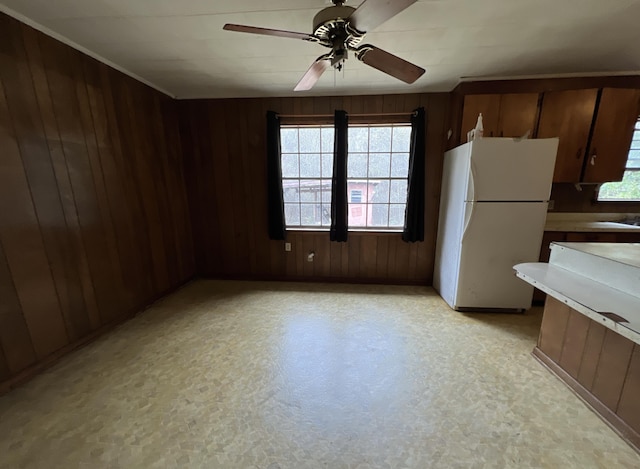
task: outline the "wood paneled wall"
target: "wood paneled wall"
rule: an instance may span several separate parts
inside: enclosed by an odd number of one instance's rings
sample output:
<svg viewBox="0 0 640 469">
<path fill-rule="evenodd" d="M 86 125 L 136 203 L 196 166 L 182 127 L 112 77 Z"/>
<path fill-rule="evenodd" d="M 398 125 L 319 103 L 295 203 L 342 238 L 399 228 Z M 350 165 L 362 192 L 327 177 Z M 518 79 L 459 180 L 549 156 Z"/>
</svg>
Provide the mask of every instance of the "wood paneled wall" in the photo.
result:
<svg viewBox="0 0 640 469">
<path fill-rule="evenodd" d="M 432 279 L 443 152 L 448 118 L 449 94 L 444 93 L 371 96 L 209 100 L 180 101 L 181 129 L 198 271 L 201 275 L 219 277 L 277 279 L 297 279 L 397 283 L 431 284 Z M 348 243 L 330 243 L 328 232 L 289 231 L 287 241 L 292 242 L 292 252 L 285 252 L 283 241 L 269 241 L 267 231 L 266 176 L 266 111 L 271 110 L 284 114 L 331 114 L 337 108 L 353 114 L 361 113 L 408 112 L 423 105 L 427 114 L 426 215 L 425 241 L 420 243 L 404 243 L 399 233 L 350 233 Z M 315 262 L 307 262 L 307 253 L 315 251 Z"/>
<path fill-rule="evenodd" d="M 7 16 L 0 13 L 0 390 L 112 324 L 125 318 L 189 279 L 195 274 L 192 239 L 183 174 L 175 101 Z"/>
</svg>

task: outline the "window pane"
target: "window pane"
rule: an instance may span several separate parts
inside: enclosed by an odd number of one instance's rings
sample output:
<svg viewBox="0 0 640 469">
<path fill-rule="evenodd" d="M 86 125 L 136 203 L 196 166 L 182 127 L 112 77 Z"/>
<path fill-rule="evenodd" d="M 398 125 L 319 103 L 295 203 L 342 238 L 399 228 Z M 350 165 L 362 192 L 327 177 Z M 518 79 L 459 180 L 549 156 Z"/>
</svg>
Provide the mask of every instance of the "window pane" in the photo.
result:
<svg viewBox="0 0 640 469">
<path fill-rule="evenodd" d="M 370 129 L 369 144 L 370 148 L 369 149 L 370 152 L 391 152 L 391 141 L 392 127 L 371 127 Z"/>
<path fill-rule="evenodd" d="M 367 174 L 367 154 L 359 153 L 349 153 L 348 158 L 348 173 L 347 171 L 348 178 L 366 178 Z"/>
<path fill-rule="evenodd" d="M 319 202 L 321 199 L 321 183 L 319 179 L 309 179 L 305 180 L 300 180 L 300 198 L 301 202 Z"/>
<path fill-rule="evenodd" d="M 322 202 L 330 203 L 331 202 L 331 198 L 332 180 L 330 179 L 326 179 L 322 180 Z"/>
<path fill-rule="evenodd" d="M 298 153 L 298 128 L 281 128 L 281 153 Z"/>
<path fill-rule="evenodd" d="M 411 126 L 393 126 L 392 152 L 409 152 L 410 142 Z"/>
<path fill-rule="evenodd" d="M 406 203 L 407 195 L 407 180 L 391 180 L 390 202 L 395 203 L 393 202 L 400 203 Z"/>
<path fill-rule="evenodd" d="M 283 180 L 283 192 L 284 202 L 299 202 L 300 198 L 299 197 L 299 180 Z"/>
<path fill-rule="evenodd" d="M 598 200 L 640 200 L 640 171 L 625 171 L 623 179 L 621 182 L 608 183 L 603 184 L 600 189 L 598 195 Z"/>
<path fill-rule="evenodd" d="M 320 128 L 299 128 L 300 149 L 300 153 L 321 153 L 320 138 Z"/>
<path fill-rule="evenodd" d="M 353 227 L 366 227 L 366 204 L 349 204 L 348 207 L 349 210 L 348 215 L 348 226 Z"/>
<path fill-rule="evenodd" d="M 285 223 L 287 226 L 292 225 L 300 225 L 300 208 L 298 204 L 285 204 Z"/>
<path fill-rule="evenodd" d="M 409 153 L 395 153 L 392 155 L 391 174 L 392 177 L 401 177 L 405 178 L 408 177 Z"/>
<path fill-rule="evenodd" d="M 283 153 L 281 158 L 282 170 L 282 177 L 299 177 L 298 154 L 285 154 Z"/>
<path fill-rule="evenodd" d="M 320 225 L 320 204 L 300 204 L 301 222 L 301 226 L 316 226 Z"/>
<path fill-rule="evenodd" d="M 381 180 L 370 189 L 373 193 L 369 200 L 373 203 L 385 203 L 385 204 L 389 202 L 389 190 L 390 180 Z"/>
<path fill-rule="evenodd" d="M 640 168 L 640 150 L 630 150 L 628 159 L 626 168 Z"/>
<path fill-rule="evenodd" d="M 368 137 L 369 129 L 366 127 L 349 127 L 348 132 L 348 148 L 349 152 L 365 152 L 369 151 Z"/>
<path fill-rule="evenodd" d="M 327 177 L 331 178 L 333 174 L 333 154 L 331 153 L 326 153 L 322 154 L 322 172 L 321 176 L 323 177 Z"/>
<path fill-rule="evenodd" d="M 322 146 L 321 151 L 324 152 L 328 152 L 332 153 L 334 148 L 334 128 L 322 128 L 321 131 Z"/>
<path fill-rule="evenodd" d="M 331 224 L 331 206 L 332 205 L 323 203 L 322 206 L 322 213 L 321 222 L 322 226 L 330 226 Z"/>
<path fill-rule="evenodd" d="M 369 156 L 369 177 L 390 177 L 390 163 L 391 155 L 387 153 L 371 153 Z"/>
<path fill-rule="evenodd" d="M 320 158 L 320 154 L 301 154 L 300 157 L 300 177 L 320 177 L 321 173 Z"/>
<path fill-rule="evenodd" d="M 349 191 L 349 201 L 353 203 L 359 203 L 357 204 L 363 203 L 363 190 L 361 189 L 352 189 L 350 190 Z"/>
<path fill-rule="evenodd" d="M 389 226 L 402 227 L 404 224 L 405 204 L 390 204 L 389 222 Z"/>
<path fill-rule="evenodd" d="M 371 225 L 374 226 L 384 227 L 388 226 L 388 210 L 389 206 L 386 204 L 375 204 L 371 206 L 372 210 Z"/>
</svg>

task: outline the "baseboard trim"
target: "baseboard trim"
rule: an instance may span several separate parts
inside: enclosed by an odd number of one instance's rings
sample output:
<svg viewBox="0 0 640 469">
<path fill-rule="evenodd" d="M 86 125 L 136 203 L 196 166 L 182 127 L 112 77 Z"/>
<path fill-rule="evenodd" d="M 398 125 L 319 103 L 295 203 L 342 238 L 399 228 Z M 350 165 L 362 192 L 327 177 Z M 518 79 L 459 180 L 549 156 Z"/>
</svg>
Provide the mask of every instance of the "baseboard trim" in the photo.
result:
<svg viewBox="0 0 640 469">
<path fill-rule="evenodd" d="M 640 434 L 633 429 L 616 414 L 596 397 L 587 389 L 536 346 L 532 352 L 533 357 L 535 358 L 552 373 L 563 382 L 592 410 L 638 453 L 640 453 Z"/>
<path fill-rule="evenodd" d="M 351 284 L 374 285 L 422 286 L 431 287 L 433 283 L 425 279 L 421 280 L 387 279 L 373 278 L 339 277 L 315 277 L 317 276 L 303 277 L 273 276 L 263 275 L 223 274 L 203 274 L 198 277 L 203 279 L 224 280 L 251 281 L 295 282 L 306 283 L 336 283 Z"/>
</svg>

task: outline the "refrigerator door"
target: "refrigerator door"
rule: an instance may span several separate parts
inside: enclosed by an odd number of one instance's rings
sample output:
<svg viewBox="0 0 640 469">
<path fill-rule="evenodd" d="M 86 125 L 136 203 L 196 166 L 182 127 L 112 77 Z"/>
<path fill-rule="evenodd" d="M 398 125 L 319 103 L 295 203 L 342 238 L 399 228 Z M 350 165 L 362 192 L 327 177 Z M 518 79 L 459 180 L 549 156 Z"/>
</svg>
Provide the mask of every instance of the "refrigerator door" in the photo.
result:
<svg viewBox="0 0 640 469">
<path fill-rule="evenodd" d="M 467 202 L 465 210 L 465 227 L 462 238 L 459 274 L 454 309 L 477 308 L 525 310 L 531 306 L 533 287 L 521 281 L 514 275 L 513 266 L 525 262 L 538 262 L 547 210 L 547 202 L 475 203 Z"/>
<path fill-rule="evenodd" d="M 558 138 L 542 139 L 526 139 L 518 140 L 506 138 L 486 138 L 472 142 L 470 161 L 471 173 L 466 196 L 466 201 L 545 201 L 549 199 L 558 144 Z"/>
<path fill-rule="evenodd" d="M 470 144 L 465 144 L 445 153 L 443 169 L 438 228 L 436 247 L 434 275 L 434 287 L 449 305 L 453 304 L 456 290 L 458 273 L 460 250 L 460 243 L 464 226 L 464 220 L 465 196 L 467 192 L 466 184 L 469 179 L 469 158 Z"/>
</svg>

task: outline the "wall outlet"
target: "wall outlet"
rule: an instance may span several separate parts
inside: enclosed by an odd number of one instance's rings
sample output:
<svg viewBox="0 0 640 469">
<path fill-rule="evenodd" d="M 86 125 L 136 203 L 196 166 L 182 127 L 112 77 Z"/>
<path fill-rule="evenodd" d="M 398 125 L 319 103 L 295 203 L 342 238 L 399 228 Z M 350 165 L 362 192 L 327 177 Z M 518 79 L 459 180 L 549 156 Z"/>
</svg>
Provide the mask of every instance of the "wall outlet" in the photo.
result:
<svg viewBox="0 0 640 469">
<path fill-rule="evenodd" d="M 291 243 L 289 242 L 285 242 L 284 244 L 284 248 L 286 252 L 290 252 L 291 250 Z"/>
<path fill-rule="evenodd" d="M 553 210 L 555 205 L 555 204 L 554 200 L 549 200 L 548 206 L 548 210 Z"/>
</svg>

